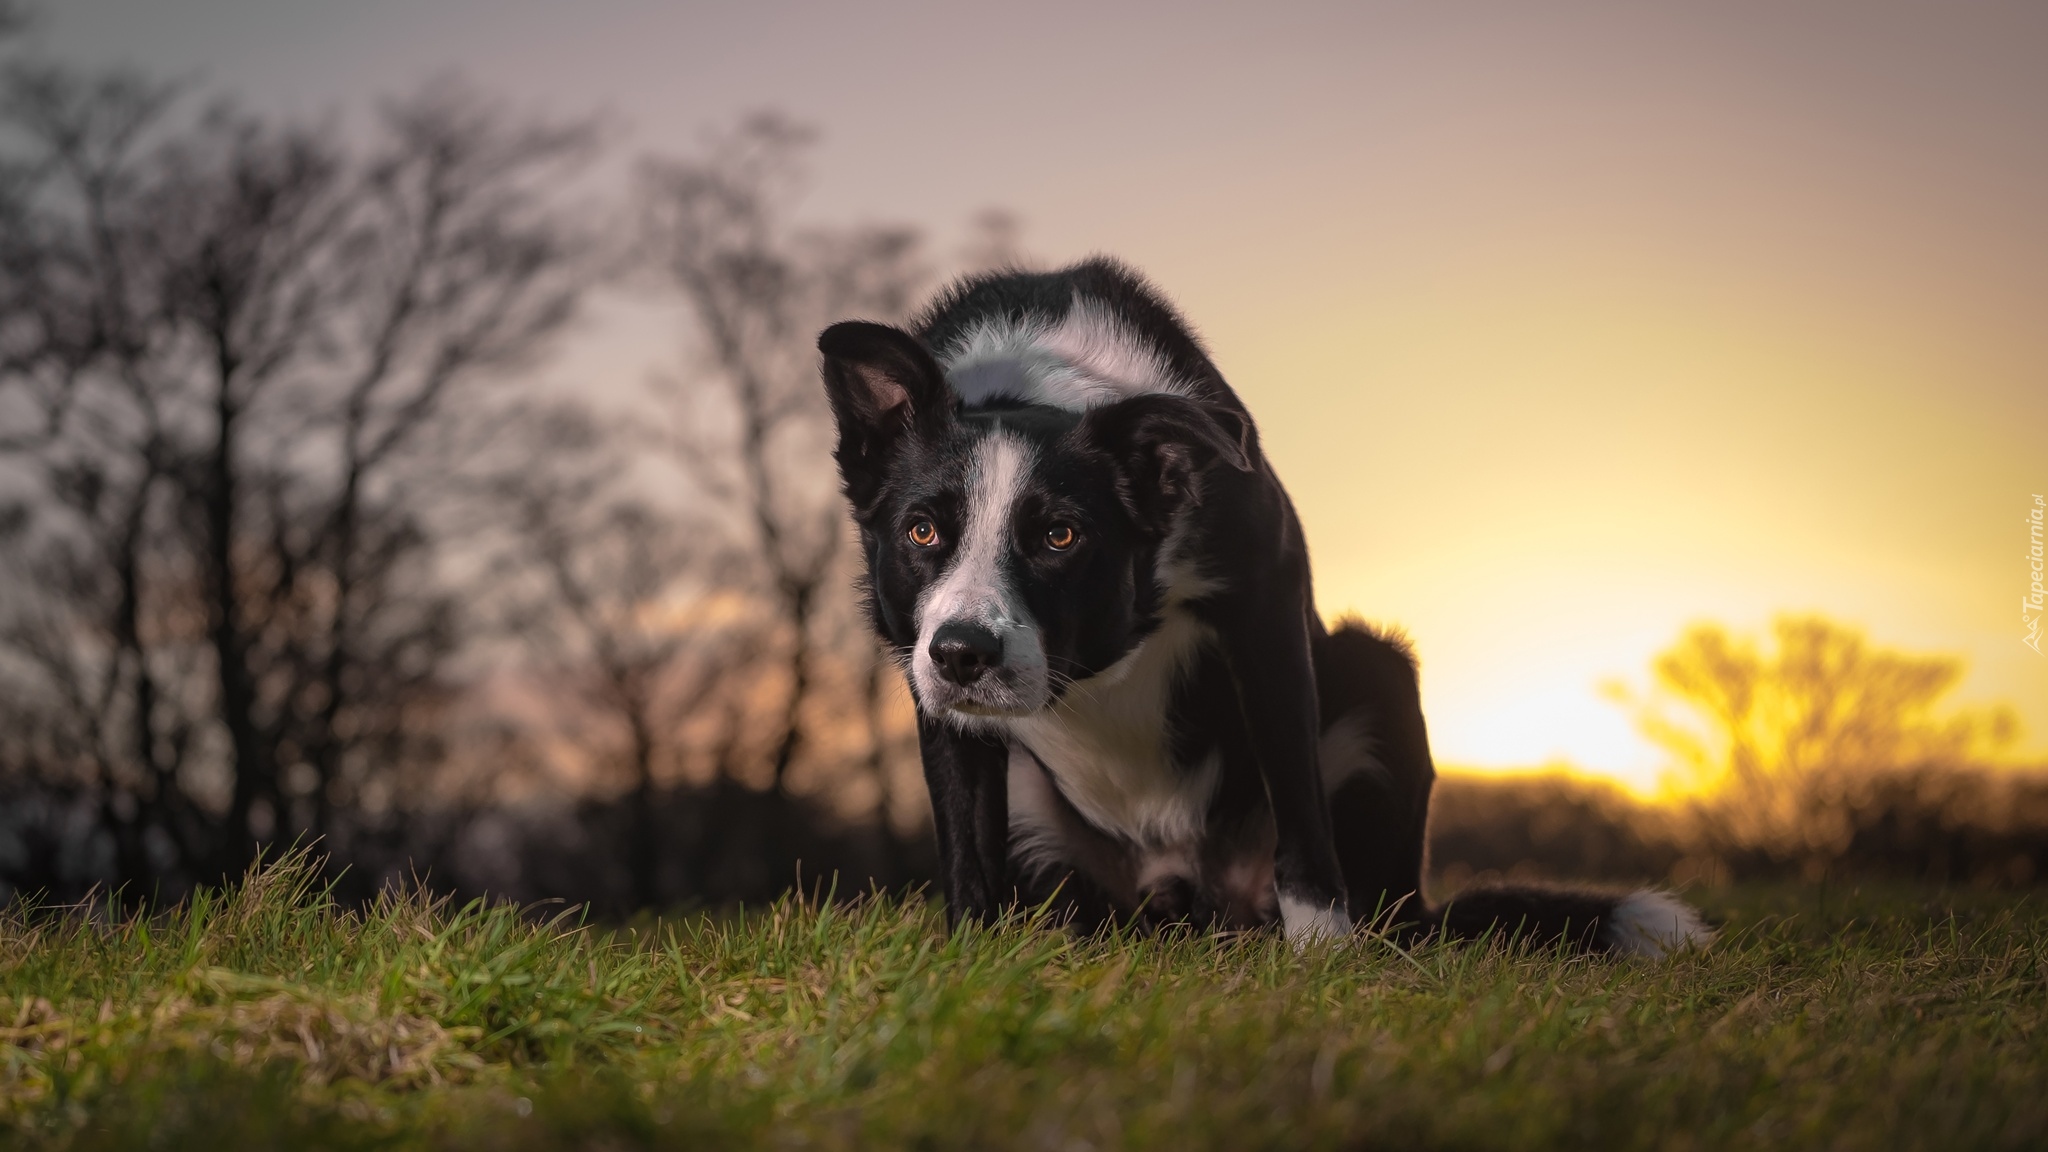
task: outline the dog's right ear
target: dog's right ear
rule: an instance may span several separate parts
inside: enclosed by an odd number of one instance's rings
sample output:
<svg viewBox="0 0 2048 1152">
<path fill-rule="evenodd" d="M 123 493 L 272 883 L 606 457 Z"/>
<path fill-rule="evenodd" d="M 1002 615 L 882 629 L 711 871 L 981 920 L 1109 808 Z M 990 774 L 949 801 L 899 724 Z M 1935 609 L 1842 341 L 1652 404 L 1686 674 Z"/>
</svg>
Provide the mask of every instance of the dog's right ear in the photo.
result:
<svg viewBox="0 0 2048 1152">
<path fill-rule="evenodd" d="M 900 328 L 864 321 L 846 321 L 827 327 L 818 338 L 824 384 L 834 413 L 839 439 L 835 455 L 849 496 L 857 507 L 865 507 L 879 483 L 879 475 L 902 438 L 911 431 L 937 431 L 953 418 L 953 397 L 935 360 L 919 341 Z"/>
</svg>

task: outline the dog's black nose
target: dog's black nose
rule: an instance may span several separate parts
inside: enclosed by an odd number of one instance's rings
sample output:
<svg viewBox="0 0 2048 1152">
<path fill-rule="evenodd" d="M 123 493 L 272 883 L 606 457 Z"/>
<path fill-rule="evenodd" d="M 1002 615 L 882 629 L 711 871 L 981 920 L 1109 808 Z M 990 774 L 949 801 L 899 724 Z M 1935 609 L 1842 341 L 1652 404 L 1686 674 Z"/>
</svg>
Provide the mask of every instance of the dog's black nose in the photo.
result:
<svg viewBox="0 0 2048 1152">
<path fill-rule="evenodd" d="M 976 624 L 953 622 L 941 626 L 935 633 L 928 652 L 946 678 L 962 686 L 970 685 L 980 678 L 984 672 L 1001 664 L 1003 653 L 1002 639 L 988 629 Z"/>
</svg>

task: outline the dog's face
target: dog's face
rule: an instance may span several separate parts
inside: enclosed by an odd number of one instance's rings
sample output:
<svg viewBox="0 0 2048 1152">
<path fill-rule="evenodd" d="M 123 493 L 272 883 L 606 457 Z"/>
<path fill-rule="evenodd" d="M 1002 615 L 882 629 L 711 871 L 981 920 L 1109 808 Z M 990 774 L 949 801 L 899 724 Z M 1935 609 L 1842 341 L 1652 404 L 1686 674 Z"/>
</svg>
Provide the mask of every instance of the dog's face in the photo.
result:
<svg viewBox="0 0 2048 1152">
<path fill-rule="evenodd" d="M 1148 394 L 1079 413 L 1041 406 L 991 406 L 963 413 L 932 356 L 908 333 L 881 325 L 847 322 L 820 336 L 825 383 L 840 431 L 836 459 L 862 535 L 873 622 L 907 664 L 914 693 L 924 712 L 969 728 L 1047 708 L 1070 685 L 1110 667 L 1156 628 L 1185 515 L 1199 497 L 1202 472 L 1217 461 L 1248 468 L 1228 418 L 1183 397 Z"/>
</svg>

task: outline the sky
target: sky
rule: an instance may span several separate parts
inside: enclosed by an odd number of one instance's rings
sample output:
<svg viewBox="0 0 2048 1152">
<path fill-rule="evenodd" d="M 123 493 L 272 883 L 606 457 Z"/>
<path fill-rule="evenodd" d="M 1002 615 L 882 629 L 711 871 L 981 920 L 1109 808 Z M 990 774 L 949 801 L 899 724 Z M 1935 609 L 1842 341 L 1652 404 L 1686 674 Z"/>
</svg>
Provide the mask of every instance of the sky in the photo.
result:
<svg viewBox="0 0 2048 1152">
<path fill-rule="evenodd" d="M 280 114 L 316 118 L 454 74 L 536 112 L 603 114 L 621 154 L 686 151 L 749 110 L 780 108 L 823 131 L 807 212 L 826 220 L 919 222 L 943 237 L 989 206 L 1021 217 L 1026 249 L 1047 262 L 1107 251 L 1137 265 L 1178 302 L 1250 408 L 1308 529 L 1321 609 L 1403 626 L 1415 641 L 1439 764 L 1502 769 L 1565 761 L 1647 789 L 1660 758 L 1597 687 L 1614 678 L 1645 686 L 1650 657 L 1698 619 L 1760 632 L 1777 611 L 1819 611 L 1865 628 L 1876 641 L 1968 659 L 1958 703 L 2011 703 L 2027 731 L 2016 755 L 2048 760 L 2048 659 L 2021 645 L 2028 506 L 2048 485 L 2048 12 L 2039 4 L 1759 3 L 928 4 L 537 2 L 526 0 L 65 0 L 45 6 L 39 45 L 76 62 L 136 64 Z M 550 371 L 633 384 L 675 351 L 646 323 L 585 332 Z"/>
</svg>

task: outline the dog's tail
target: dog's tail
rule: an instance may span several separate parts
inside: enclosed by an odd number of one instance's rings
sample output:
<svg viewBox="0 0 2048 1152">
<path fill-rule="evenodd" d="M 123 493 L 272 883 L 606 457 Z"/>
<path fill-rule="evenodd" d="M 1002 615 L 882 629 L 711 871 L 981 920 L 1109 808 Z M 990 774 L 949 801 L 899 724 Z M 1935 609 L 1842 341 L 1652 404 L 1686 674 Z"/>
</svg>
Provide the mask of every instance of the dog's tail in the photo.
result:
<svg viewBox="0 0 2048 1152">
<path fill-rule="evenodd" d="M 1685 949 L 1706 947 L 1716 934 L 1693 907 L 1669 893 L 1651 888 L 1622 892 L 1531 885 L 1505 885 L 1470 888 L 1408 926 L 1409 931 L 1435 932 L 1452 939 L 1490 938 L 1541 947 L 1563 944 L 1586 951 L 1657 958 Z"/>
</svg>

